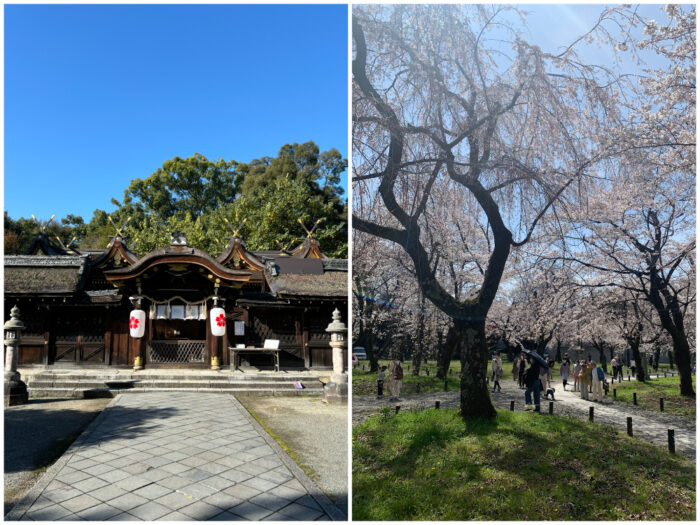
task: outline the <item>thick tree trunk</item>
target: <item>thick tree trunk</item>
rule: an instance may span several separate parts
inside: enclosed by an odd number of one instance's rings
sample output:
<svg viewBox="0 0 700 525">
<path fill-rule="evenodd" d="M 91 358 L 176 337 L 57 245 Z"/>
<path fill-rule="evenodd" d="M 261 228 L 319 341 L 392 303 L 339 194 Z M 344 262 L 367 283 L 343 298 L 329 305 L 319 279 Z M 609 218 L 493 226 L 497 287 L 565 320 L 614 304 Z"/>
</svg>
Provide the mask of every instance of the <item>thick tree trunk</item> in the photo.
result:
<svg viewBox="0 0 700 525">
<path fill-rule="evenodd" d="M 562 346 L 561 341 L 557 339 L 556 351 L 555 360 L 556 361 L 562 363 L 561 346 Z"/>
<path fill-rule="evenodd" d="M 669 363 L 670 370 L 674 368 L 674 356 L 673 351 L 668 350 L 667 352 Z"/>
<path fill-rule="evenodd" d="M 640 342 L 635 339 L 628 339 L 628 343 L 632 351 L 633 358 L 636 366 L 636 380 L 644 383 L 647 379 L 645 372 L 644 359 L 640 351 Z"/>
<path fill-rule="evenodd" d="M 695 396 L 692 383 L 692 370 L 690 349 L 686 335 L 682 332 L 673 338 L 673 342 L 674 354 L 676 358 L 676 362 L 680 377 L 680 394 L 686 396 Z"/>
<path fill-rule="evenodd" d="M 443 344 L 443 334 L 440 329 L 437 334 L 438 338 L 437 372 L 436 374 L 438 378 L 443 379 L 447 378 L 448 374 L 451 357 L 453 355 L 454 345 L 453 342 L 451 347 L 449 336 L 445 344 Z M 454 329 L 450 328 L 450 332 Z"/>
<path fill-rule="evenodd" d="M 463 418 L 492 418 L 496 416 L 496 411 L 492 403 L 487 382 L 487 369 L 489 356 L 485 333 L 485 320 L 481 321 L 455 321 L 455 335 L 460 344 L 461 375 L 460 380 L 461 395 L 460 402 L 460 412 Z"/>
</svg>

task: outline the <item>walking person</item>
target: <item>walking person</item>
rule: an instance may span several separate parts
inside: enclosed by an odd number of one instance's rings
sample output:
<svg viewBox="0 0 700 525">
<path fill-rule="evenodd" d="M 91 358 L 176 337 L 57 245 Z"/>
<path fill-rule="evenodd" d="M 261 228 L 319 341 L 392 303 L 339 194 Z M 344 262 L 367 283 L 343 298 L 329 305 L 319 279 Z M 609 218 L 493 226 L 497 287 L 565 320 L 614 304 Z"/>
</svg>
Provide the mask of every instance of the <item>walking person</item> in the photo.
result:
<svg viewBox="0 0 700 525">
<path fill-rule="evenodd" d="M 503 372 L 502 365 L 502 361 L 499 352 L 496 352 L 494 357 L 492 360 L 492 375 L 493 387 L 492 391 L 495 392 L 497 387 L 499 392 L 501 391 L 501 387 L 499 382 Z"/>
<path fill-rule="evenodd" d="M 592 391 L 593 401 L 598 402 L 602 402 L 603 398 L 602 388 L 605 377 L 604 372 L 600 366 L 597 366 L 596 362 L 591 362 L 591 377 Z"/>
<path fill-rule="evenodd" d="M 512 368 L 512 373 L 514 382 L 517 382 L 518 380 L 519 373 L 520 355 L 516 355 L 514 358 Z"/>
<path fill-rule="evenodd" d="M 540 412 L 540 393 L 541 385 L 539 377 L 540 377 L 540 367 L 534 357 L 530 357 L 530 366 L 526 371 L 524 375 L 524 382 L 526 387 L 525 396 L 526 410 L 532 410 L 532 398 L 534 395 L 534 406 L 535 412 Z"/>
<path fill-rule="evenodd" d="M 524 377 L 525 379 L 526 365 L 527 361 L 525 355 L 526 354 L 521 353 L 520 355 L 519 372 L 519 386 L 521 389 L 525 388 L 525 382 Z"/>
<path fill-rule="evenodd" d="M 378 399 L 383 397 L 383 393 L 384 383 L 386 378 L 386 374 L 387 366 L 382 366 L 378 375 L 377 384 L 378 396 L 377 394 Z"/>
<path fill-rule="evenodd" d="M 567 355 L 560 366 L 560 373 L 562 380 L 564 392 L 566 389 L 570 373 L 570 363 Z"/>
<path fill-rule="evenodd" d="M 389 369 L 390 377 L 390 382 L 389 386 L 391 394 L 390 400 L 394 401 L 398 401 L 399 399 L 402 382 L 403 375 L 403 371 L 401 363 L 398 359 L 392 361 Z"/>
<path fill-rule="evenodd" d="M 578 361 L 574 362 L 573 375 L 574 383 L 574 387 L 573 391 L 575 392 L 579 390 L 580 382 L 580 378 L 582 367 L 582 362 Z"/>
<path fill-rule="evenodd" d="M 589 388 L 591 384 L 591 374 L 592 370 L 585 361 L 581 361 L 581 370 L 579 378 L 579 386 L 581 394 L 581 398 L 585 400 L 589 400 Z"/>
</svg>

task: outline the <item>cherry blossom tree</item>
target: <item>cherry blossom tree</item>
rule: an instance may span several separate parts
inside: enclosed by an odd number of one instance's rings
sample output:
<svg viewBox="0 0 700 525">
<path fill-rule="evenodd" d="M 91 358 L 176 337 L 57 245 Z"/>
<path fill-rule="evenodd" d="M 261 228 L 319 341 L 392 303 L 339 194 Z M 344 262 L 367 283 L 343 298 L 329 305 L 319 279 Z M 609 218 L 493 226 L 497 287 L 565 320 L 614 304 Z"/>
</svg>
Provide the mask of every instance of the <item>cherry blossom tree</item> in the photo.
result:
<svg viewBox="0 0 700 525">
<path fill-rule="evenodd" d="M 353 10 L 353 160 L 354 194 L 363 196 L 354 203 L 353 228 L 399 245 L 413 264 L 417 281 L 424 296 L 452 320 L 447 342 L 458 347 L 461 363 L 461 413 L 464 418 L 495 416 L 486 381 L 488 355 L 484 322 L 495 298 L 512 249 L 529 243 L 540 220 L 552 212 L 558 202 L 574 197 L 579 184 L 603 153 L 594 137 L 607 131 L 614 112 L 613 80 L 604 69 L 584 66 L 572 48 L 555 57 L 524 41 L 503 16 L 503 8 L 491 6 L 355 6 Z M 477 277 L 468 284 L 452 279 L 460 288 L 450 288 L 450 275 L 464 260 Z M 431 213 L 451 205 L 468 221 L 431 222 Z M 454 250 L 466 230 L 477 235 L 478 243 L 469 238 L 467 250 Z"/>
</svg>

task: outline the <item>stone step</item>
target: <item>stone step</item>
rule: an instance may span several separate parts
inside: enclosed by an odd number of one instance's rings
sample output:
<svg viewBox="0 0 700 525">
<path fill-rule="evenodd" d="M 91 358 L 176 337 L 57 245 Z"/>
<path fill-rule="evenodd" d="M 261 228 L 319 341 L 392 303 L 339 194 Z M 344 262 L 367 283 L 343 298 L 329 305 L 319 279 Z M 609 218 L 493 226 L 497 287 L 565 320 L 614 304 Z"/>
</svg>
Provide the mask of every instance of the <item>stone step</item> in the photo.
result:
<svg viewBox="0 0 700 525">
<path fill-rule="evenodd" d="M 143 387 L 187 387 L 228 388 L 232 387 L 247 388 L 282 388 L 286 387 L 293 388 L 293 381 L 288 380 L 283 382 L 279 381 L 210 381 L 188 380 L 147 380 L 125 381 L 70 380 L 58 379 L 51 380 L 33 379 L 28 382 L 28 386 L 35 388 L 55 387 L 74 388 L 102 388 L 125 389 Z M 307 378 L 300 381 L 304 386 L 321 385 L 320 380 Z"/>
<path fill-rule="evenodd" d="M 93 398 L 114 397 L 119 394 L 154 392 L 190 392 L 213 393 L 222 393 L 236 395 L 275 396 L 315 396 L 323 394 L 323 389 L 319 387 L 299 389 L 293 388 L 188 388 L 181 387 L 167 388 L 154 387 L 150 388 L 135 388 L 123 389 L 101 388 L 62 388 L 58 387 L 50 388 L 34 388 L 28 387 L 29 396 L 34 398 L 45 397 Z"/>
</svg>

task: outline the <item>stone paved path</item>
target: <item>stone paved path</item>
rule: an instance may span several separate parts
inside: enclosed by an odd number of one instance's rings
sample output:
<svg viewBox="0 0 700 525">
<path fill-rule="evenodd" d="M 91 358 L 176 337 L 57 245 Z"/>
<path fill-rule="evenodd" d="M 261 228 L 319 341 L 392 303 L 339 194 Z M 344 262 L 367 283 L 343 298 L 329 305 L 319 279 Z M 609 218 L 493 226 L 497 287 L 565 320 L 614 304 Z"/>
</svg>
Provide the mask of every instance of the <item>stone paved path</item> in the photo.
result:
<svg viewBox="0 0 700 525">
<path fill-rule="evenodd" d="M 6 520 L 54 520 L 125 521 L 252 520 L 304 521 L 338 519 L 338 511 L 308 478 L 244 410 L 237 400 L 227 394 L 180 393 L 120 394 L 13 510 L 6 516 Z"/>
<path fill-rule="evenodd" d="M 670 426 L 675 429 L 676 452 L 682 454 L 691 459 L 696 458 L 696 429 L 695 422 L 682 417 L 644 410 L 626 405 L 614 404 L 606 399 L 602 404 L 582 400 L 579 393 L 564 392 L 561 383 L 555 384 L 556 391 L 554 407 L 554 414 L 571 416 L 588 421 L 589 406 L 594 406 L 594 422 L 611 425 L 621 432 L 626 432 L 626 417 L 633 416 L 633 433 L 636 438 L 667 448 L 667 431 Z M 414 408 L 423 409 L 434 407 L 435 401 L 439 400 L 442 408 L 459 408 L 459 391 L 419 394 L 402 395 L 399 402 L 391 401 L 386 397 L 380 400 L 373 396 L 354 396 L 352 400 L 352 410 L 353 426 L 370 415 L 379 411 L 382 406 L 393 406 L 400 405 L 402 410 Z M 491 394 L 497 408 L 510 409 L 510 400 L 515 400 L 515 410 L 524 410 L 524 393 L 512 379 L 505 378 L 501 381 L 502 391 Z M 548 401 L 542 400 L 542 411 L 546 413 L 548 409 Z"/>
</svg>

